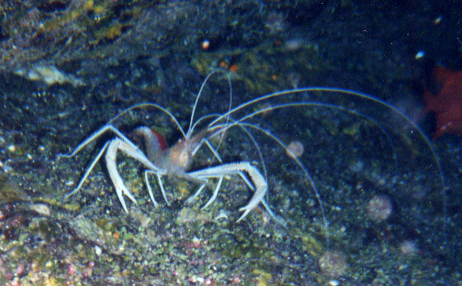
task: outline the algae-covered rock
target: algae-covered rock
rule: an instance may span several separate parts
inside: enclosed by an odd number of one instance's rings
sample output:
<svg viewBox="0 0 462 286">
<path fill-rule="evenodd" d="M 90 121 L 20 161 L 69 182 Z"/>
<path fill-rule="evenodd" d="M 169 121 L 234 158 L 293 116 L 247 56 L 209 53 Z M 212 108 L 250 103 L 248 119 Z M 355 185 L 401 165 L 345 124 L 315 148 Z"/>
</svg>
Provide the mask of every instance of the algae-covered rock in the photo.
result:
<svg viewBox="0 0 462 286">
<path fill-rule="evenodd" d="M 24 190 L 22 190 L 20 186 L 6 174 L 0 174 L 0 204 L 12 203 L 24 201 L 30 201 L 30 197 L 26 194 Z"/>
</svg>

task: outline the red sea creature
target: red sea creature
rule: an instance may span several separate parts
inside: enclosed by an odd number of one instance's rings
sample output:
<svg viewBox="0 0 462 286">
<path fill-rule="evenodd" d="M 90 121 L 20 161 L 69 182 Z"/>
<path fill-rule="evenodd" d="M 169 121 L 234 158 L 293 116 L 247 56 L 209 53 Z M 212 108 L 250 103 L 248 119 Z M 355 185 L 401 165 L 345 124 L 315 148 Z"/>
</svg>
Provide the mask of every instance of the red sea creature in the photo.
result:
<svg viewBox="0 0 462 286">
<path fill-rule="evenodd" d="M 431 139 L 435 139 L 444 134 L 447 133 L 462 135 L 462 71 L 456 71 L 440 66 L 436 66 L 432 72 L 432 79 L 434 80 L 435 88 L 431 91 L 426 85 L 424 96 L 425 104 L 425 108 L 422 112 L 421 115 L 431 112 L 435 113 L 436 125 L 436 129 Z"/>
</svg>

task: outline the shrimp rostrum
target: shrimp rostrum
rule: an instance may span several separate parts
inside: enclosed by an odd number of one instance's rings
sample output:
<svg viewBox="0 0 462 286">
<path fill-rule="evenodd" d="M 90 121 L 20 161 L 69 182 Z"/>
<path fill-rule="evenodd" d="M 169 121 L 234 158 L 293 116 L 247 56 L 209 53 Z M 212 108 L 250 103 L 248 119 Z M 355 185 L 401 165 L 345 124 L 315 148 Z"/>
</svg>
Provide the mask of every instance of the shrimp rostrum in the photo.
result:
<svg viewBox="0 0 462 286">
<path fill-rule="evenodd" d="M 271 212 L 264 200 L 268 188 L 266 180 L 257 167 L 249 162 L 241 162 L 223 163 L 219 155 L 210 143 L 208 139 L 214 136 L 219 136 L 224 132 L 222 127 L 210 127 L 193 134 L 195 128 L 198 122 L 207 117 L 203 117 L 193 124 L 194 107 L 192 114 L 188 131 L 184 132 L 174 115 L 164 108 L 155 104 L 139 104 L 124 111 L 90 136 L 79 145 L 75 149 L 71 154 L 64 156 L 72 157 L 88 144 L 109 132 L 113 133 L 116 137 L 106 142 L 90 165 L 75 189 L 66 196 L 66 198 L 79 191 L 92 170 L 104 154 L 109 176 L 111 180 L 123 209 L 128 212 L 124 196 L 128 197 L 134 204 L 138 202 L 125 184 L 118 170 L 117 163 L 117 155 L 119 151 L 141 163 L 145 168 L 145 181 L 151 201 L 157 208 L 158 204 L 154 197 L 149 178 L 152 174 L 156 177 L 159 188 L 165 201 L 169 204 L 162 180 L 163 176 L 174 177 L 195 183 L 200 186 L 196 194 L 189 198 L 187 203 L 191 202 L 205 187 L 211 187 L 209 180 L 214 179 L 218 181 L 213 190 L 213 194 L 203 208 L 209 206 L 215 199 L 220 189 L 225 175 L 235 174 L 241 177 L 250 189 L 255 192 L 247 204 L 239 210 L 243 212 L 238 222 L 242 219 L 261 202 Z M 128 112 L 140 108 L 153 108 L 158 109 L 170 117 L 182 134 L 182 138 L 169 149 L 165 140 L 160 134 L 148 127 L 144 126 L 138 127 L 128 136 L 124 135 L 113 123 L 115 119 Z M 188 171 L 197 152 L 204 144 L 210 149 L 219 164 L 214 166 L 192 171 Z M 145 152 L 128 138 L 143 139 Z M 195 104 L 200 97 L 200 92 Z"/>
</svg>

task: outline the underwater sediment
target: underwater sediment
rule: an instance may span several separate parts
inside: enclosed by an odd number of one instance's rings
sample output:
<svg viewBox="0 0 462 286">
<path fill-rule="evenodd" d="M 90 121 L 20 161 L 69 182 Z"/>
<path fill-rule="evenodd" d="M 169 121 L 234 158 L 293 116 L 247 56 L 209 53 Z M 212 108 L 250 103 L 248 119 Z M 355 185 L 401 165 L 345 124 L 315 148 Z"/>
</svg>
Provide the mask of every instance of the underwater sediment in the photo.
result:
<svg viewBox="0 0 462 286">
<path fill-rule="evenodd" d="M 184 201 L 197 190 L 197 186 L 180 180 L 165 180 L 170 207 L 161 198 L 159 190 L 151 184 L 161 206 L 155 208 L 149 199 L 141 166 L 127 156 L 118 156 L 118 168 L 139 204 L 127 202 L 129 213 L 123 212 L 102 159 L 78 193 L 65 200 L 65 196 L 75 188 L 93 158 L 111 135 L 106 135 L 73 158 L 62 157 L 125 108 L 143 102 L 154 102 L 168 109 L 186 129 L 200 85 L 210 71 L 220 68 L 228 71 L 213 76 L 205 85 L 198 114 L 225 113 L 229 103 L 228 74 L 233 88 L 233 107 L 270 92 L 315 85 L 349 88 L 368 93 L 403 108 L 419 110 L 419 104 L 404 99 L 414 97 L 408 84 L 424 67 L 414 57 L 414 51 L 422 46 L 430 50 L 447 31 L 440 31 L 432 11 L 446 11 L 431 1 L 399 7 L 386 1 L 371 1 L 372 9 L 356 1 L 303 1 L 66 1 L 5 1 L 0 6 L 2 12 L 0 42 L 1 47 L 0 196 L 0 282 L 9 285 L 329 285 L 460 285 L 460 224 L 459 220 L 460 138 L 448 136 L 432 143 L 443 166 L 444 184 L 431 151 L 423 138 L 387 108 L 349 96 L 336 96 L 323 92 L 306 92 L 301 98 L 306 102 L 322 102 L 361 112 L 374 119 L 386 132 L 365 117 L 324 106 L 303 106 L 270 110 L 251 122 L 279 137 L 286 145 L 293 141 L 303 142 L 304 152 L 299 157 L 316 185 L 325 214 L 303 171 L 294 163 L 294 159 L 263 134 L 256 135 L 266 164 L 270 208 L 287 224 L 286 228 L 272 220 L 261 205 L 238 224 L 238 208 L 244 206 L 252 193 L 238 176 L 226 178 L 217 200 L 207 210 L 200 210 L 212 193 L 207 191 L 189 206 Z M 172 144 L 181 137 L 166 117 L 142 109 L 119 118 L 118 127 L 126 134 L 140 125 L 154 127 Z M 254 145 L 238 130 L 230 130 L 219 150 L 224 162 L 250 161 L 261 167 Z M 368 210 L 372 199 L 387 197 L 392 209 L 382 216 Z M 210 163 L 210 153 L 201 150 L 193 167 L 204 168 Z M 299 101 L 300 97 L 288 96 L 269 103 L 274 105 Z M 451 53 L 435 50 L 433 56 L 444 61 Z M 406 35 L 411 22 L 416 28 Z M 262 104 L 254 109 L 270 107 Z"/>
</svg>

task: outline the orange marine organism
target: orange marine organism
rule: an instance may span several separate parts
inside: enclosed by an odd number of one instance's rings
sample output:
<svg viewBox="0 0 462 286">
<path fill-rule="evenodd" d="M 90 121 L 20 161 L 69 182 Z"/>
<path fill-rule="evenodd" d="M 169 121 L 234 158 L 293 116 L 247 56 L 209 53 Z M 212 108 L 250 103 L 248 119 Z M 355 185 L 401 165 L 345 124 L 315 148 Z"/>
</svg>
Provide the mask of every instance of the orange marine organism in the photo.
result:
<svg viewBox="0 0 462 286">
<path fill-rule="evenodd" d="M 432 76 L 434 87 L 432 90 L 426 84 L 424 94 L 425 108 L 421 113 L 422 116 L 432 111 L 435 115 L 436 123 L 436 129 L 432 136 L 433 140 L 446 133 L 450 133 L 460 135 L 462 134 L 462 71 L 453 70 L 440 66 L 436 66 L 432 72 Z"/>
</svg>

